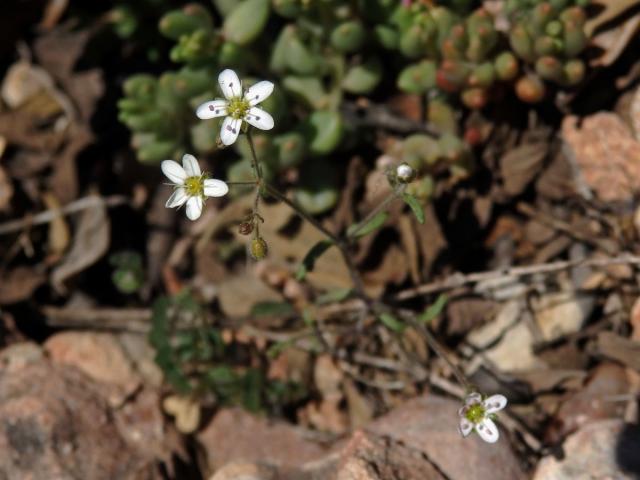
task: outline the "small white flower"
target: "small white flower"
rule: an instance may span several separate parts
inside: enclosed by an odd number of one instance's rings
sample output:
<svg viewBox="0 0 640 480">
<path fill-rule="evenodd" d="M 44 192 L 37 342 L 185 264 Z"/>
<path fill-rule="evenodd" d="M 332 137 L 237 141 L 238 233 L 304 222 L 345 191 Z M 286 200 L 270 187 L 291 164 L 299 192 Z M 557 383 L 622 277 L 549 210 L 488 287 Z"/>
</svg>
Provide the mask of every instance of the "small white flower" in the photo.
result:
<svg viewBox="0 0 640 480">
<path fill-rule="evenodd" d="M 274 127 L 274 121 L 270 114 L 256 106 L 270 95 L 274 88 L 274 83 L 267 81 L 260 81 L 243 93 L 242 85 L 237 75 L 233 70 L 226 69 L 219 74 L 218 81 L 225 99 L 217 99 L 204 103 L 197 108 L 196 115 L 201 119 L 209 119 L 217 117 L 226 116 L 222 124 L 220 138 L 223 144 L 227 146 L 235 142 L 240 132 L 243 120 L 257 128 L 268 131 Z"/>
<path fill-rule="evenodd" d="M 478 392 L 473 392 L 466 397 L 464 406 L 458 412 L 459 418 L 459 431 L 466 438 L 474 429 L 482 439 L 489 443 L 495 443 L 499 438 L 499 432 L 497 427 L 491 417 L 506 406 L 507 400 L 505 396 L 498 394 L 494 395 L 483 400 L 482 396 Z"/>
<path fill-rule="evenodd" d="M 215 179 L 210 179 L 201 172 L 198 162 L 193 155 L 184 154 L 181 167 L 175 160 L 164 160 L 161 164 L 161 168 L 166 177 L 168 177 L 174 187 L 174 191 L 165 204 L 166 208 L 180 207 L 186 203 L 186 215 L 191 220 L 197 220 L 201 215 L 204 203 L 207 197 L 217 197 L 224 196 L 228 191 L 228 185 L 223 181 Z"/>
</svg>

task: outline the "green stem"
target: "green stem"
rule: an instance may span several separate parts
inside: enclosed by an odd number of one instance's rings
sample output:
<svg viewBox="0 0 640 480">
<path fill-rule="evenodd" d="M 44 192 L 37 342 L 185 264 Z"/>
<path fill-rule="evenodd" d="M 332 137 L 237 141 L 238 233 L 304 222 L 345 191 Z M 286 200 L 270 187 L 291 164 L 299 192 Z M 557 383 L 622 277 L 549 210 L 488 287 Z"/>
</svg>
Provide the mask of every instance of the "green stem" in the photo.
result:
<svg viewBox="0 0 640 480">
<path fill-rule="evenodd" d="M 252 156 L 251 160 L 253 169 L 256 176 L 257 180 L 262 180 L 263 176 L 262 168 L 257 156 L 251 132 L 251 127 L 249 127 L 246 134 Z"/>
<path fill-rule="evenodd" d="M 403 192 L 407 185 L 402 184 L 393 191 L 378 205 L 370 212 L 366 215 L 364 219 L 359 222 L 347 235 L 349 239 L 356 238 L 358 233 L 377 215 L 388 207 L 388 205 L 398 198 Z"/>
<path fill-rule="evenodd" d="M 232 186 L 256 186 L 257 184 L 258 183 L 254 180 L 255 181 L 249 181 L 225 182 L 227 185 Z"/>
</svg>

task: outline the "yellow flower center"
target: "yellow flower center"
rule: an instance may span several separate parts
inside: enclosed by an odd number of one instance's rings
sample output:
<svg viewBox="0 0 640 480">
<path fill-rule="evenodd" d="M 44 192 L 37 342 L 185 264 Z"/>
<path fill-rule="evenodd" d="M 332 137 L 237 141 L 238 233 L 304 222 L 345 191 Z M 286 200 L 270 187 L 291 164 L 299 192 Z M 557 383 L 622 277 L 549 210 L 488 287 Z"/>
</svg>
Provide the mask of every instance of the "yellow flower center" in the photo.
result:
<svg viewBox="0 0 640 480">
<path fill-rule="evenodd" d="M 185 180 L 184 187 L 186 192 L 188 196 L 193 197 L 200 196 L 204 196 L 204 181 L 205 175 L 189 177 Z"/>
<path fill-rule="evenodd" d="M 228 115 L 235 119 L 242 119 L 247 114 L 251 107 L 248 101 L 243 97 L 235 97 L 229 101 L 227 108 Z"/>
<path fill-rule="evenodd" d="M 486 411 L 482 404 L 477 403 L 471 406 L 466 412 L 465 417 L 470 421 L 475 424 L 480 423 L 484 419 L 486 415 Z"/>
</svg>

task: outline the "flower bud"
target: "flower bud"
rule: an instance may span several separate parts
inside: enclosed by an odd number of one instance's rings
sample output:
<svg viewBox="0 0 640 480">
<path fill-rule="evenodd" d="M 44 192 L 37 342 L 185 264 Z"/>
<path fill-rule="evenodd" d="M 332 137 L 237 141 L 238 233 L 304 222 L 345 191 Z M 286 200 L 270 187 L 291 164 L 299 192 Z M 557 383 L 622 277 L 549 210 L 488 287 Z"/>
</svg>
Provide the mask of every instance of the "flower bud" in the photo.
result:
<svg viewBox="0 0 640 480">
<path fill-rule="evenodd" d="M 268 246 L 265 240 L 261 237 L 257 237 L 252 240 L 250 247 L 250 251 L 251 255 L 254 260 L 259 260 L 263 259 L 267 256 L 268 250 Z"/>
<path fill-rule="evenodd" d="M 416 172 L 411 166 L 406 163 L 401 163 L 396 169 L 396 178 L 398 182 L 403 183 L 409 183 L 414 180 L 416 176 Z"/>
</svg>

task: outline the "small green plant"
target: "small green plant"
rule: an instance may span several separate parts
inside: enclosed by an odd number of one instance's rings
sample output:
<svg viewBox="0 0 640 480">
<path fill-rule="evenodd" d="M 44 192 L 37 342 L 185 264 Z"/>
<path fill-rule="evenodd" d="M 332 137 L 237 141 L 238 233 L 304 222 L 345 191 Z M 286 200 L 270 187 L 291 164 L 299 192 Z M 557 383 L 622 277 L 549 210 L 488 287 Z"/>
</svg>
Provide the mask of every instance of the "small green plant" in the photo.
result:
<svg viewBox="0 0 640 480">
<path fill-rule="evenodd" d="M 288 403 L 297 401 L 306 395 L 304 388 L 297 383 L 267 380 L 261 369 L 236 366 L 230 362 L 234 355 L 233 345 L 225 345 L 218 329 L 207 322 L 202 308 L 190 293 L 185 291 L 174 297 L 159 297 L 153 305 L 152 325 L 148 338 L 156 353 L 155 361 L 162 370 L 167 381 L 179 394 L 196 397 L 213 392 L 219 405 L 238 404 L 253 411 L 279 407 Z"/>
</svg>

